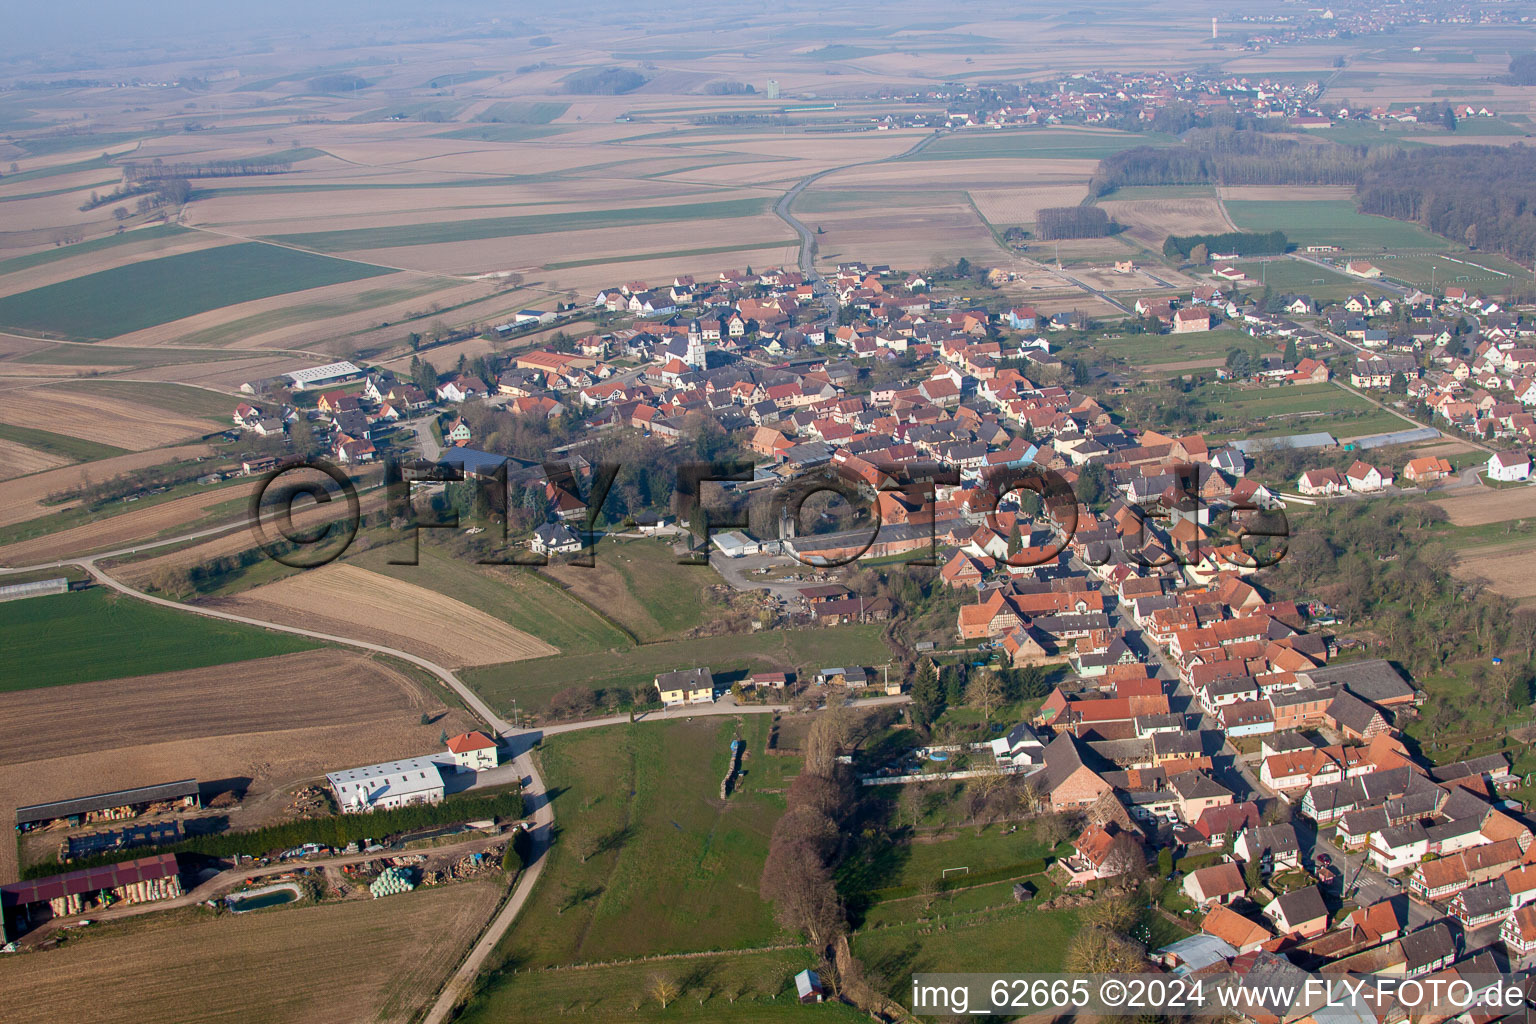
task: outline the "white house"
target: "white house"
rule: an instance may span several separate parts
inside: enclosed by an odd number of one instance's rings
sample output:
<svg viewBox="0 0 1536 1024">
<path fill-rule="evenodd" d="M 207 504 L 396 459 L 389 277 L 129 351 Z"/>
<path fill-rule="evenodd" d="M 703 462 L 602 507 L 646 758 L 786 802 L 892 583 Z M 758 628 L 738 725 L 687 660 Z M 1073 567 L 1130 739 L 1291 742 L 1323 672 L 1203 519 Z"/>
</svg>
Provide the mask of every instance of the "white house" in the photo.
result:
<svg viewBox="0 0 1536 1024">
<path fill-rule="evenodd" d="M 1526 480 L 1530 477 L 1531 463 L 1528 455 L 1511 451 L 1493 453 L 1488 460 L 1486 472 L 1490 480 L 1509 482 Z"/>
<path fill-rule="evenodd" d="M 1017 767 L 1043 765 L 1044 742 L 1027 723 L 1019 723 L 1004 735 L 991 741 L 994 757 L 998 764 Z"/>
<path fill-rule="evenodd" d="M 418 804 L 437 803 L 443 799 L 445 791 L 440 764 L 434 757 L 414 757 L 330 773 L 326 776 L 342 813 L 363 813 L 378 809 L 389 809 Z"/>
<path fill-rule="evenodd" d="M 562 522 L 539 526 L 534 532 L 529 544 L 531 552 L 542 555 L 557 554 L 570 554 L 580 550 L 581 541 L 577 534 Z"/>
<path fill-rule="evenodd" d="M 1393 478 L 1390 472 L 1384 472 L 1376 467 L 1357 459 L 1345 472 L 1345 479 L 1349 488 L 1354 491 L 1364 493 L 1378 491 L 1392 483 Z"/>
<path fill-rule="evenodd" d="M 1331 468 L 1309 470 L 1302 474 L 1298 483 L 1298 491 L 1305 496 L 1342 494 L 1347 491 L 1348 487 L 1338 472 Z"/>
<path fill-rule="evenodd" d="M 495 740 L 480 731 L 473 731 L 450 737 L 447 741 L 446 746 L 453 763 L 462 768 L 477 771 L 481 771 L 497 767 L 499 763 L 499 748 Z"/>
</svg>

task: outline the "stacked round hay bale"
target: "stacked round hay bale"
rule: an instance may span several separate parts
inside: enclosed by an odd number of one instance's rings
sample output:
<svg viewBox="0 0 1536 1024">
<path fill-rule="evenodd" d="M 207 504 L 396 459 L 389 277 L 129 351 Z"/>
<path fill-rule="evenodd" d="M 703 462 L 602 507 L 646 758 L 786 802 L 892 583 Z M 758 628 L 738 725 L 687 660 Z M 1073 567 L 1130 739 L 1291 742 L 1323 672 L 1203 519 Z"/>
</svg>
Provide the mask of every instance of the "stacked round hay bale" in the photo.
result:
<svg viewBox="0 0 1536 1024">
<path fill-rule="evenodd" d="M 372 897 L 376 899 L 384 896 L 411 891 L 415 886 L 412 869 L 397 867 L 391 867 L 384 870 L 370 885 L 369 889 Z"/>
</svg>

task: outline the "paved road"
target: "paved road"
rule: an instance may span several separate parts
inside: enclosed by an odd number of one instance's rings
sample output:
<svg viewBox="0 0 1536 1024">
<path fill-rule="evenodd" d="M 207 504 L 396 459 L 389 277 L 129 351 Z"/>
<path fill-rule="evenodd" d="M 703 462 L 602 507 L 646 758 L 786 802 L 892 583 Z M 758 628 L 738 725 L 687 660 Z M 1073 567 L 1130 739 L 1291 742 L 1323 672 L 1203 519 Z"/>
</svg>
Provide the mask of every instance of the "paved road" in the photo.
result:
<svg viewBox="0 0 1536 1024">
<path fill-rule="evenodd" d="M 793 203 L 806 188 L 821 178 L 833 173 L 855 167 L 904 159 L 921 151 L 939 137 L 940 132 L 934 131 L 924 136 L 902 153 L 876 160 L 860 161 L 825 169 L 800 180 L 775 203 L 773 209 L 774 214 L 787 223 L 800 237 L 799 269 L 813 285 L 817 280 L 814 264 L 815 254 L 815 240 L 813 232 L 791 212 Z M 839 307 L 836 297 L 828 290 L 823 293 L 823 302 L 829 316 L 835 318 Z"/>
</svg>

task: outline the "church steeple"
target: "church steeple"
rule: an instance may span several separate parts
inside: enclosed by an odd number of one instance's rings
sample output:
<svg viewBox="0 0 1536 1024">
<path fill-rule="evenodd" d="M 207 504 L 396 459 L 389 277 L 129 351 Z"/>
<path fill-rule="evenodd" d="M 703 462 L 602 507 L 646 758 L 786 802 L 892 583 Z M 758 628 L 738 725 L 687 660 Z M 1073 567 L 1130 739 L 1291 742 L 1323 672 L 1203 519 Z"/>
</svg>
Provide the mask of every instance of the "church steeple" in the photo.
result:
<svg viewBox="0 0 1536 1024">
<path fill-rule="evenodd" d="M 702 370 L 707 368 L 707 358 L 704 346 L 702 328 L 699 321 L 696 317 L 689 324 L 687 339 L 687 349 L 684 361 L 694 368 Z"/>
</svg>

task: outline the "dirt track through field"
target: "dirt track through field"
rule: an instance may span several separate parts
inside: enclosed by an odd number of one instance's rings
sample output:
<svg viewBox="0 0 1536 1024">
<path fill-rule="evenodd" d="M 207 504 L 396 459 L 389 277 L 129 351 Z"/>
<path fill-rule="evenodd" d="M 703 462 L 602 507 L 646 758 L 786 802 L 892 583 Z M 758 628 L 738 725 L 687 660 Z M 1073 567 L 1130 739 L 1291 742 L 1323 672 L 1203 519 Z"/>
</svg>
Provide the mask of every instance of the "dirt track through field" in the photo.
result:
<svg viewBox="0 0 1536 1024">
<path fill-rule="evenodd" d="M 558 654 L 558 649 L 483 612 L 431 590 L 350 565 L 335 563 L 254 589 L 247 594 L 209 603 L 221 609 L 276 622 L 392 645 L 452 667 L 502 663 Z"/>
</svg>

